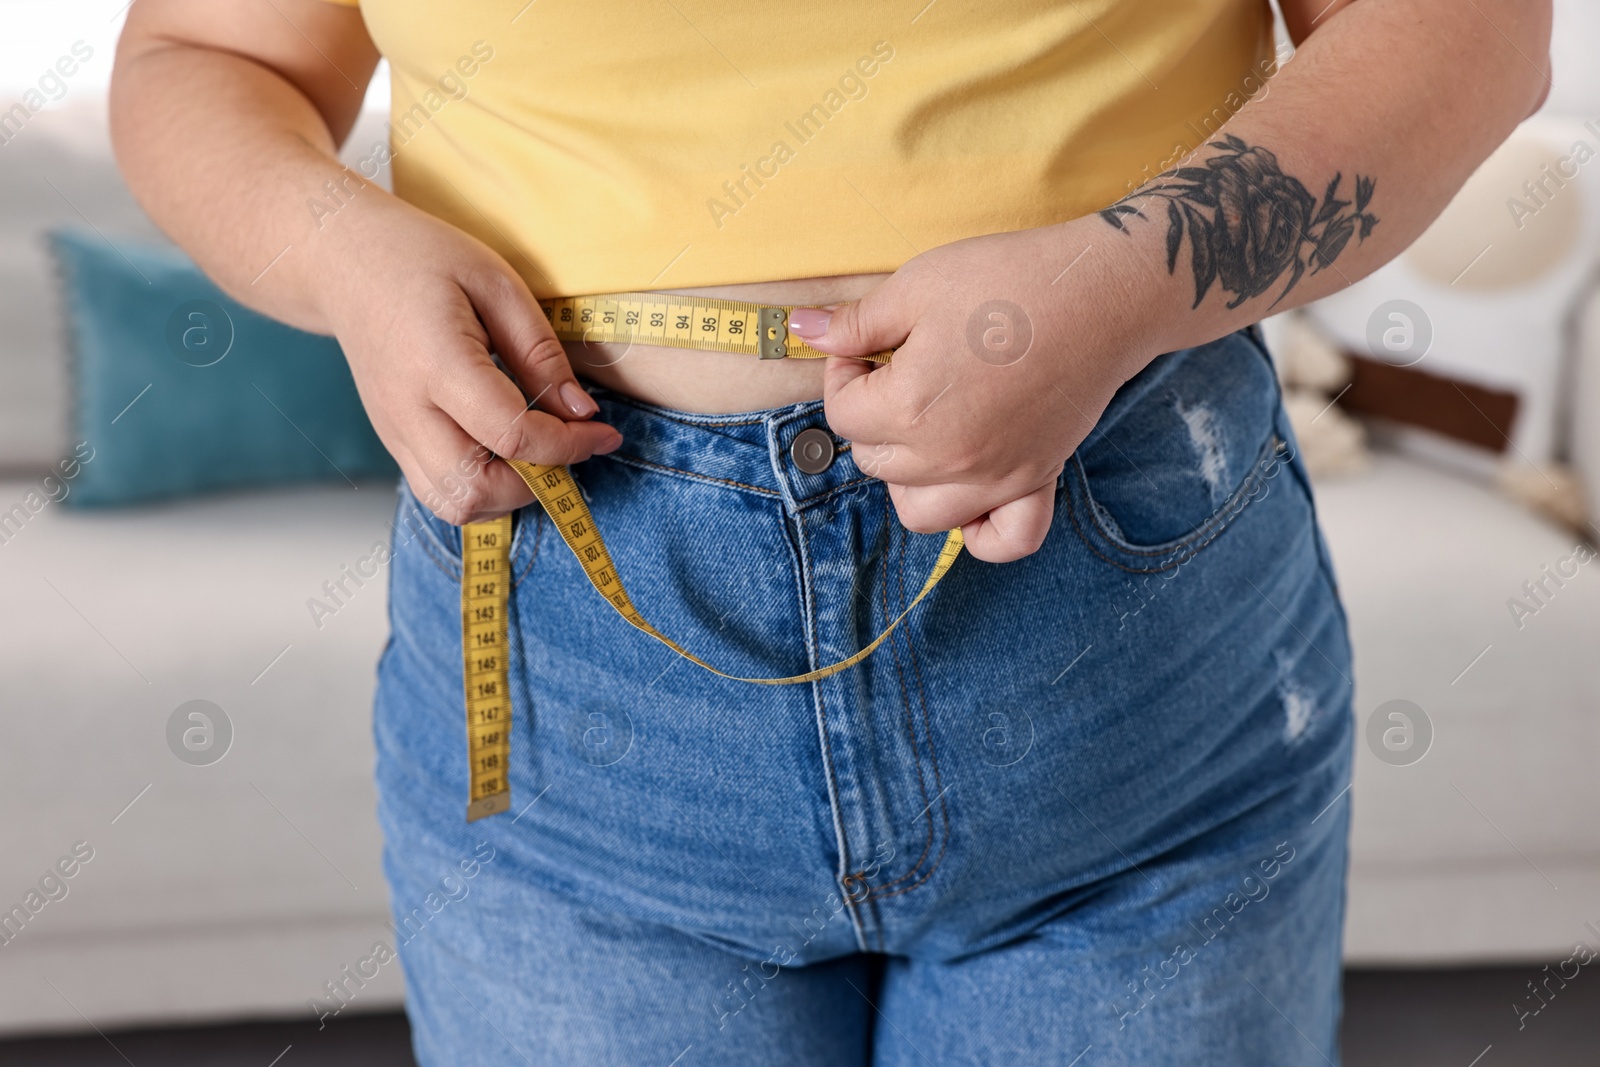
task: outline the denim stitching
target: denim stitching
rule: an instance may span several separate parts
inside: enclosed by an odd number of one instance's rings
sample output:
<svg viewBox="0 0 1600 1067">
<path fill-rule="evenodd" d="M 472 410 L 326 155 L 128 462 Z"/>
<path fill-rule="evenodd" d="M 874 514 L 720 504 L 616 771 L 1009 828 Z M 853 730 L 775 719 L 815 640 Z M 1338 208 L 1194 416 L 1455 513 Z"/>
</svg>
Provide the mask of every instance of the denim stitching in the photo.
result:
<svg viewBox="0 0 1600 1067">
<path fill-rule="evenodd" d="M 678 476 L 691 480 L 733 487 L 757 493 L 764 496 L 776 498 L 782 495 L 776 491 L 767 489 L 761 487 L 655 463 L 629 455 L 620 455 L 613 453 L 605 456 L 604 458 L 625 464 Z"/>
<path fill-rule="evenodd" d="M 870 476 L 862 475 L 862 476 L 840 484 L 816 496 L 795 499 L 798 508 L 809 508 L 827 501 L 841 493 L 867 482 L 877 480 Z"/>
<path fill-rule="evenodd" d="M 460 581 L 460 566 L 455 564 L 446 553 L 442 559 L 436 547 L 430 543 L 430 538 L 425 535 L 412 540 L 419 542 L 421 548 L 425 555 L 448 577 L 453 581 Z"/>
<path fill-rule="evenodd" d="M 545 515 L 542 506 L 536 509 L 533 517 L 534 527 L 532 533 L 526 536 L 531 537 L 531 549 L 528 561 L 520 575 L 514 575 L 512 582 L 513 589 L 527 577 L 539 555 L 541 534 L 543 529 Z M 518 531 L 520 532 L 525 519 L 518 519 Z"/>
<path fill-rule="evenodd" d="M 887 951 L 882 912 L 872 895 L 869 885 L 869 890 L 866 901 L 872 913 L 879 952 L 886 953 Z"/>
<path fill-rule="evenodd" d="M 928 751 L 933 763 L 934 786 L 937 790 L 936 797 L 940 807 L 944 831 L 944 838 L 933 866 L 927 873 L 930 877 L 941 864 L 948 847 L 951 835 L 949 811 L 942 784 L 942 774 L 928 711 L 925 689 L 914 644 L 907 633 L 906 640 L 913 676 L 916 680 L 919 703 L 922 709 L 924 730 Z"/>
<path fill-rule="evenodd" d="M 902 895 L 925 884 L 939 868 L 948 850 L 950 835 L 948 808 L 942 790 L 935 798 L 940 805 L 945 834 L 933 863 L 917 882 L 889 892 L 879 893 L 878 898 Z M 923 713 L 925 733 L 927 737 L 930 756 L 933 762 L 936 787 L 941 781 L 937 756 L 927 715 L 927 704 L 913 644 L 906 634 L 908 653 L 918 685 L 919 700 Z M 904 558 L 902 554 L 900 578 L 901 583 L 900 600 L 904 603 Z M 930 834 L 932 833 L 932 815 L 930 810 L 929 814 Z"/>
<path fill-rule="evenodd" d="M 1181 550 L 1191 541 L 1206 533 L 1207 527 L 1232 506 L 1260 475 L 1259 464 L 1269 451 L 1278 452 L 1277 416 L 1275 412 L 1273 432 L 1258 452 L 1250 475 L 1225 503 L 1188 535 L 1165 545 L 1146 548 L 1131 545 L 1112 535 L 1094 515 L 1090 519 L 1106 541 L 1127 554 L 1157 557 Z M 1276 408 L 1282 410 L 1282 393 L 1271 357 L 1256 335 L 1256 326 L 1240 329 L 1230 336 L 1242 336 L 1255 350 L 1257 355 L 1267 364 L 1277 397 Z M 1081 462 L 1081 448 L 1071 456 L 1071 467 L 1086 498 L 1094 500 L 1088 477 Z M 1155 569 L 1163 570 L 1174 564 Z"/>
<path fill-rule="evenodd" d="M 601 458 L 690 480 L 742 489 L 772 498 L 780 498 L 782 494 L 774 490 L 656 463 L 633 456 L 611 453 Z M 863 474 L 862 476 L 842 483 L 816 496 L 796 499 L 797 508 L 808 508 L 824 503 L 841 493 L 875 479 Z"/>
<path fill-rule="evenodd" d="M 1348 615 L 1340 592 L 1338 579 L 1322 533 L 1313 489 L 1308 477 L 1295 461 L 1299 456 L 1298 451 L 1291 448 L 1292 455 L 1286 462 L 1297 483 L 1301 488 L 1313 527 L 1313 537 L 1319 561 L 1319 566 L 1329 586 L 1343 626 L 1346 645 L 1350 644 Z M 1280 436 L 1287 449 L 1293 427 L 1287 428 L 1279 424 Z M 1280 401 L 1279 415 L 1274 421 L 1287 420 Z"/>
<path fill-rule="evenodd" d="M 914 721 L 904 674 L 898 650 L 900 634 L 896 634 L 889 642 L 901 694 L 904 717 L 920 794 L 925 803 L 922 810 L 927 814 L 927 832 L 922 852 L 908 870 L 898 877 L 881 885 L 869 887 L 868 897 L 888 895 L 883 891 L 914 878 L 933 847 L 934 827 L 926 783 L 917 749 Z M 884 558 L 881 602 L 885 621 L 893 617 L 888 598 L 888 550 Z M 904 536 L 899 557 L 900 592 L 899 606 L 904 607 Z"/>
<path fill-rule="evenodd" d="M 1094 555 L 1103 561 L 1131 573 L 1142 574 L 1152 574 L 1172 569 L 1189 561 L 1211 542 L 1209 540 L 1197 546 L 1193 550 L 1172 559 L 1160 566 L 1143 568 L 1130 566 L 1107 555 L 1091 542 L 1080 526 L 1070 491 L 1066 496 L 1066 510 L 1081 541 Z M 1223 531 L 1218 529 L 1212 539 Z"/>
<path fill-rule="evenodd" d="M 441 544 L 439 534 L 433 529 L 429 515 L 423 511 L 423 505 L 406 489 L 402 496 L 402 507 L 415 515 L 420 527 L 409 537 L 408 542 L 418 543 L 426 556 L 448 577 L 459 582 L 461 564 L 450 556 L 446 547 Z M 402 521 L 397 521 L 391 531 L 398 537 L 401 530 L 407 529 Z"/>
<path fill-rule="evenodd" d="M 838 834 L 841 853 L 841 865 L 847 873 L 850 869 L 850 850 L 833 758 L 830 732 L 822 681 L 811 682 L 821 722 L 825 771 L 831 793 L 830 806 L 837 804 L 840 815 L 838 822 Z M 802 598 L 802 608 L 807 618 L 812 648 L 821 648 L 816 626 L 816 617 L 808 596 L 809 581 L 808 577 L 799 590 Z M 844 890 L 842 898 L 851 912 L 858 935 L 865 930 L 866 926 L 848 889 L 848 883 L 852 875 L 848 873 L 838 879 Z M 797 536 L 804 536 L 803 523 L 796 519 Z"/>
<path fill-rule="evenodd" d="M 1080 538 L 1101 559 L 1134 573 L 1156 573 L 1174 568 L 1192 558 L 1231 525 L 1244 508 L 1235 506 L 1241 498 L 1264 479 L 1259 463 L 1270 453 L 1274 454 L 1279 451 L 1276 434 L 1258 452 L 1250 474 L 1229 499 L 1191 533 L 1178 540 L 1153 549 L 1141 549 L 1124 543 L 1111 535 L 1091 512 L 1089 520 L 1098 534 L 1116 550 L 1132 556 L 1172 557 L 1160 566 L 1140 568 L 1126 565 L 1102 553 L 1091 541 L 1079 521 L 1071 492 L 1066 493 L 1067 511 Z M 1080 461 L 1075 461 L 1077 481 L 1087 500 L 1094 501 Z"/>
<path fill-rule="evenodd" d="M 766 422 L 766 416 L 739 420 L 729 419 L 723 416 L 713 415 L 691 416 L 687 413 L 661 407 L 616 393 L 611 393 L 605 398 L 610 402 L 625 406 L 682 425 L 698 428 L 719 426 L 732 427 L 757 425 Z"/>
<path fill-rule="evenodd" d="M 785 409 L 776 409 L 771 421 L 774 432 L 781 436 L 782 430 L 793 422 L 809 419 L 823 409 L 824 405 L 819 401 L 806 401 L 789 407 Z"/>
<path fill-rule="evenodd" d="M 1191 542 L 1203 536 L 1214 521 L 1235 502 L 1242 493 L 1250 487 L 1255 475 L 1253 469 L 1251 476 L 1241 483 L 1228 500 L 1203 520 L 1194 530 L 1180 538 L 1162 545 L 1148 547 L 1138 546 L 1119 538 L 1106 528 L 1097 515 L 1091 513 L 1090 520 L 1097 531 L 1119 550 L 1132 555 L 1156 557 L 1166 556 L 1183 549 Z M 1074 463 L 1077 477 L 1087 499 L 1094 499 L 1082 461 L 1075 456 Z"/>
</svg>

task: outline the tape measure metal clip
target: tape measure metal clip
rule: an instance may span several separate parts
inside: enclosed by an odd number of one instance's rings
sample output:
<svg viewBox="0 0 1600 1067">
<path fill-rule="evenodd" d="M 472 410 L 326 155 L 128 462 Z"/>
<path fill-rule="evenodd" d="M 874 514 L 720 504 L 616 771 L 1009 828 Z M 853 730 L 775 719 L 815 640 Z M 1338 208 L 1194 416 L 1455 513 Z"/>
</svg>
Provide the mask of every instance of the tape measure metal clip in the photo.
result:
<svg viewBox="0 0 1600 1067">
<path fill-rule="evenodd" d="M 758 357 L 764 360 L 785 358 L 788 352 L 787 312 L 781 307 L 762 307 L 758 312 Z"/>
</svg>

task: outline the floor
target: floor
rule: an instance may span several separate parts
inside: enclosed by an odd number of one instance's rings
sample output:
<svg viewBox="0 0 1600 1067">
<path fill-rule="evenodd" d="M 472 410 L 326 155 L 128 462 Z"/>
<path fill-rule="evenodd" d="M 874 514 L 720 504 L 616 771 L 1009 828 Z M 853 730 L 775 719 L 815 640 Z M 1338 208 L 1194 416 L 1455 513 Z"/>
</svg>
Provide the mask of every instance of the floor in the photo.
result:
<svg viewBox="0 0 1600 1067">
<path fill-rule="evenodd" d="M 333 1021 L 319 1032 L 317 1021 L 243 1024 L 187 1029 L 110 1031 L 104 1034 L 0 1042 L 0 1065 L 11 1067 L 181 1067 L 415 1067 L 409 1048 L 409 1031 L 403 1014 L 351 1015 Z"/>
<path fill-rule="evenodd" d="M 1375 971 L 1346 973 L 1346 1013 L 1343 1037 L 1346 1067 L 1593 1067 L 1600 1062 L 1600 979 L 1584 968 L 1564 987 L 1554 967 L 1548 973 L 1532 965 L 1523 967 L 1443 971 Z M 1530 993 L 1528 982 L 1541 980 L 1545 1006 Z"/>
<path fill-rule="evenodd" d="M 1529 1012 L 1536 1006 L 1525 983 L 1545 975 L 1535 966 L 1454 971 L 1352 972 L 1346 975 L 1345 1067 L 1591 1067 L 1600 1061 L 1600 979 L 1581 972 L 1565 989 L 1554 977 L 1547 982 L 1546 1006 L 1520 1020 L 1514 1004 Z M 0 1067 L 150 1067 L 413 1067 L 403 1015 L 347 1016 L 319 1032 L 315 1023 L 260 1023 L 176 1030 L 117 1031 L 105 1034 L 0 1042 Z"/>
</svg>

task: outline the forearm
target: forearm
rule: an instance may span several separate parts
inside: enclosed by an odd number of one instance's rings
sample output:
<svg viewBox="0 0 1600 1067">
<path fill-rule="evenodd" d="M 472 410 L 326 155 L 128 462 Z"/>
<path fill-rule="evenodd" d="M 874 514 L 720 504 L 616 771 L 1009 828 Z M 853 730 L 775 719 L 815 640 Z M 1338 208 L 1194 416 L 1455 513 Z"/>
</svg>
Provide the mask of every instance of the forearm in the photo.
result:
<svg viewBox="0 0 1600 1067">
<path fill-rule="evenodd" d="M 1384 3 L 1359 0 L 1326 19 L 1261 92 L 1191 156 L 1089 224 L 1105 233 L 1091 238 L 1111 251 L 1111 269 L 1141 320 L 1136 331 L 1149 355 L 1203 343 L 1266 316 L 1327 295 L 1365 276 L 1400 253 L 1435 219 L 1471 173 L 1540 101 L 1548 81 L 1549 7 L 1543 0 L 1418 0 Z"/>
<path fill-rule="evenodd" d="M 267 66 L 228 51 L 134 35 L 123 43 L 114 75 L 111 98 L 112 131 L 119 163 L 132 191 L 153 219 L 223 288 L 245 304 L 304 329 L 329 332 L 321 307 L 318 246 L 330 224 L 307 207 L 310 202 L 335 203 L 325 183 L 332 182 L 342 196 L 381 198 L 387 195 L 341 166 L 329 122 L 299 88 Z M 332 118 L 341 136 L 354 118 L 354 108 Z M 364 83 L 371 66 L 354 74 Z"/>
</svg>

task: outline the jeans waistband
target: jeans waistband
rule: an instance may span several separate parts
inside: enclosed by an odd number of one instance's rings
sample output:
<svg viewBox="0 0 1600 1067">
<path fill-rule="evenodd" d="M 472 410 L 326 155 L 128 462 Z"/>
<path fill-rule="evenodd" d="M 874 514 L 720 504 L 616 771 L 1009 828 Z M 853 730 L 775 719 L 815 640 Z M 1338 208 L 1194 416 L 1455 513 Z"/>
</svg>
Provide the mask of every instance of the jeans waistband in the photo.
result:
<svg viewBox="0 0 1600 1067">
<path fill-rule="evenodd" d="M 789 511 L 798 512 L 871 480 L 855 463 L 852 444 L 829 431 L 820 399 L 766 410 L 726 414 L 696 414 L 659 407 L 604 388 L 590 386 L 590 392 L 601 409 L 597 418 L 615 427 L 624 436 L 620 449 L 602 458 L 716 484 L 781 500 Z M 796 437 L 811 427 L 827 432 L 835 451 L 832 462 L 819 473 L 806 473 L 790 455 Z"/>
<path fill-rule="evenodd" d="M 872 469 L 870 455 L 858 462 L 852 445 L 828 429 L 821 399 L 758 411 L 724 414 L 695 414 L 652 405 L 602 387 L 588 387 L 600 407 L 599 418 L 617 428 L 624 435 L 621 447 L 608 458 L 646 469 L 655 469 L 783 500 L 790 512 L 795 513 L 872 479 L 862 469 Z M 1184 349 L 1159 356 L 1121 386 L 1081 445 L 1088 448 L 1159 391 L 1199 349 Z M 792 458 L 791 449 L 796 436 L 813 427 L 827 431 L 835 452 L 832 462 L 818 474 L 806 473 Z M 1212 342 L 1213 346 L 1244 338 L 1257 357 L 1272 366 L 1256 326 Z M 1221 380 L 1216 387 L 1229 388 Z"/>
</svg>

